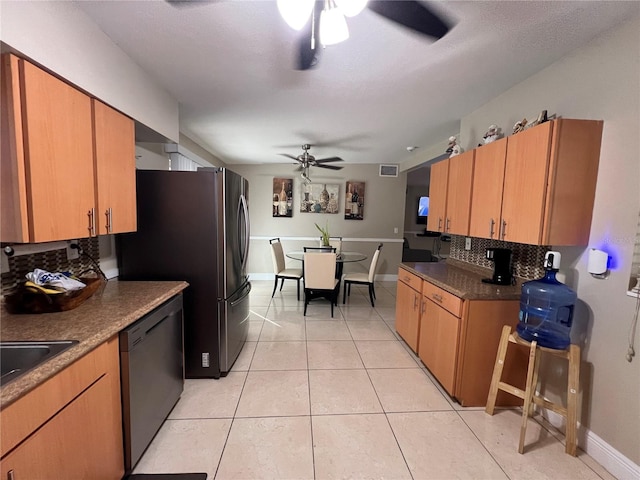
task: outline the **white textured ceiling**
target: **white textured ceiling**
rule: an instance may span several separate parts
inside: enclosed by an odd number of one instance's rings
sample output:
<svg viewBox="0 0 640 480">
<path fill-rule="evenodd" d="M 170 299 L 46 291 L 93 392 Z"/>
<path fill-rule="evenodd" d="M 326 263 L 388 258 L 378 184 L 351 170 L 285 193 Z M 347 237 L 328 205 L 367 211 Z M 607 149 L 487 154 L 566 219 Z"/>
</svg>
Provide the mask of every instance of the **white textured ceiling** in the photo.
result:
<svg viewBox="0 0 640 480">
<path fill-rule="evenodd" d="M 295 34 L 278 15 L 275 1 L 245 1 L 221 0 L 178 9 L 162 1 L 82 1 L 76 3 L 116 44 L 172 94 L 180 102 L 180 130 L 228 163 L 282 163 L 287 161 L 277 153 L 300 154 L 302 142 L 316 145 L 311 151 L 316 157 L 339 156 L 349 163 L 395 163 L 407 158 L 406 146 L 429 147 L 458 132 L 460 118 L 596 36 L 638 12 L 638 2 L 602 1 L 513 1 L 429 2 L 457 24 L 444 38 L 434 43 L 367 10 L 348 21 L 350 40 L 324 49 L 317 67 L 307 71 L 294 70 Z"/>
</svg>

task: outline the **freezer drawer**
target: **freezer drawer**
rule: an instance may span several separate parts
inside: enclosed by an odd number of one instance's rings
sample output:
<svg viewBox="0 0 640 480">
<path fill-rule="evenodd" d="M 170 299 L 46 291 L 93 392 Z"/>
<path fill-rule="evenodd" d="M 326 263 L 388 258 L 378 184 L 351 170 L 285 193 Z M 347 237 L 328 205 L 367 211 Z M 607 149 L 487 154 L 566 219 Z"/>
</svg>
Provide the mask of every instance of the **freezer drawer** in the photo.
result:
<svg viewBox="0 0 640 480">
<path fill-rule="evenodd" d="M 249 294 L 251 290 L 251 284 L 247 281 L 243 286 L 236 294 L 226 301 L 221 302 L 222 315 L 220 316 L 221 320 L 220 351 L 220 363 L 221 375 L 224 376 L 228 373 L 241 351 L 246 341 L 248 335 L 249 321 Z"/>
</svg>

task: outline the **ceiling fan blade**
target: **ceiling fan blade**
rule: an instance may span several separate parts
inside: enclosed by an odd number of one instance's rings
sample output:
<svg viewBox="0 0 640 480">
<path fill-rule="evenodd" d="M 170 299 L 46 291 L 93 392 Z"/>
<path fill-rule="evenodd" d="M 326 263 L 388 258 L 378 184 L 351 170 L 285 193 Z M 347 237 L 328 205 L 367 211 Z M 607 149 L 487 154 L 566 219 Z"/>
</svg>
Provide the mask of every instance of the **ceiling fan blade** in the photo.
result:
<svg viewBox="0 0 640 480">
<path fill-rule="evenodd" d="M 396 1 L 372 0 L 368 2 L 367 7 L 376 13 L 388 19 L 415 31 L 438 39 L 442 38 L 450 29 L 450 25 L 420 2 L 416 1 Z"/>
<path fill-rule="evenodd" d="M 321 168 L 329 169 L 334 170 L 340 170 L 344 167 L 340 166 L 330 165 L 321 164 L 317 164 L 316 167 Z"/>
<path fill-rule="evenodd" d="M 320 50 L 319 33 L 320 14 L 324 5 L 324 1 L 320 0 L 316 0 L 311 18 L 303 28 L 299 37 L 298 56 L 296 67 L 297 70 L 308 70 L 317 64 L 319 54 Z"/>
<path fill-rule="evenodd" d="M 299 162 L 299 159 L 295 156 L 285 153 L 279 153 L 278 155 L 284 156 L 288 158 L 292 159 Z"/>
<path fill-rule="evenodd" d="M 326 163 L 343 161 L 344 160 L 338 157 L 329 157 L 331 158 L 317 159 L 315 161 L 316 164 L 321 163 Z"/>
<path fill-rule="evenodd" d="M 179 8 L 188 8 L 203 5 L 208 3 L 212 3 L 220 0 L 164 0 L 169 4 L 174 7 Z"/>
</svg>

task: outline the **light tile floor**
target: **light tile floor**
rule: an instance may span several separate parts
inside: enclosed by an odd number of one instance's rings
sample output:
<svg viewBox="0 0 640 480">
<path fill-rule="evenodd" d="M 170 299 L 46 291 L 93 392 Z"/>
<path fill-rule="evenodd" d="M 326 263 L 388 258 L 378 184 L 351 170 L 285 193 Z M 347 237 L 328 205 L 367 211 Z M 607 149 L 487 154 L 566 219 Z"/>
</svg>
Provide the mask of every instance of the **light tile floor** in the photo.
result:
<svg viewBox="0 0 640 480">
<path fill-rule="evenodd" d="M 187 380 L 181 398 L 133 473 L 207 472 L 209 479 L 454 479 L 607 479 L 614 478 L 581 450 L 577 458 L 565 454 L 561 435 L 531 420 L 527 430 L 526 454 L 516 453 L 521 418 L 519 409 L 504 409 L 489 417 L 481 408 L 463 408 L 449 397 L 395 332 L 395 282 L 382 282 L 376 285 L 378 300 L 374 309 L 369 305 L 367 290 L 354 285 L 345 306 L 341 302 L 332 319 L 328 301 L 314 300 L 304 318 L 302 302 L 296 300 L 295 282 L 285 282 L 284 288 L 271 299 L 272 283 L 253 281 L 249 339 L 229 375 L 218 380 L 200 379 Z"/>
</svg>

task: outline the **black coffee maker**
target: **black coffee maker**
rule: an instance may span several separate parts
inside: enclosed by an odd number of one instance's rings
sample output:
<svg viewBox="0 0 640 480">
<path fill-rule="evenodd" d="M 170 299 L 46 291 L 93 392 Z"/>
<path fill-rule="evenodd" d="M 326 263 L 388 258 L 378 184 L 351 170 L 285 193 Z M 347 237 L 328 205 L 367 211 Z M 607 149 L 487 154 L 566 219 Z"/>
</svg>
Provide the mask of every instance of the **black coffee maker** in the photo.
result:
<svg viewBox="0 0 640 480">
<path fill-rule="evenodd" d="M 501 248 L 488 248 L 486 251 L 486 258 L 494 262 L 494 270 L 492 278 L 486 278 L 482 279 L 482 282 L 487 283 L 503 285 L 511 285 L 513 280 L 511 261 L 512 253 L 511 249 Z"/>
</svg>

